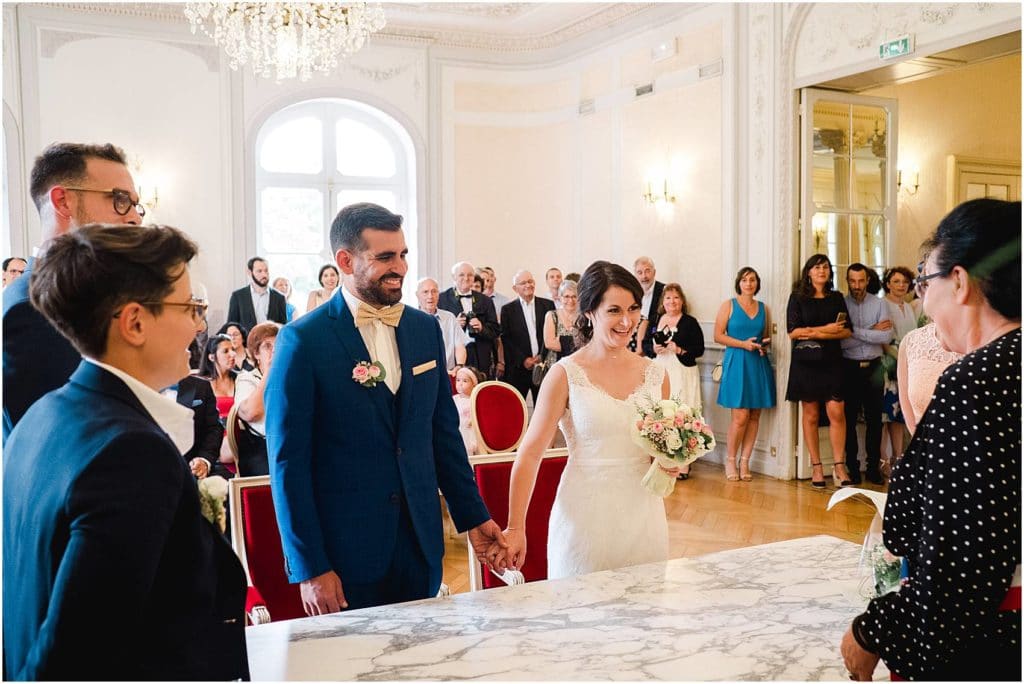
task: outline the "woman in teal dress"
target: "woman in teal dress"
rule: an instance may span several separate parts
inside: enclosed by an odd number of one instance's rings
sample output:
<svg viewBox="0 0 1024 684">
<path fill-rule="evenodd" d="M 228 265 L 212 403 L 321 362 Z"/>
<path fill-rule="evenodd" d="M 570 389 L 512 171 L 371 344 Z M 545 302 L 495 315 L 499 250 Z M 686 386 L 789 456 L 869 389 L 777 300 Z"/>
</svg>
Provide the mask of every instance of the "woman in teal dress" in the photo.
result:
<svg viewBox="0 0 1024 684">
<path fill-rule="evenodd" d="M 715 321 L 714 341 L 726 347 L 718 397 L 718 405 L 731 409 L 731 420 L 727 440 L 726 479 L 730 481 L 751 481 L 749 464 L 759 425 L 761 409 L 775 407 L 776 393 L 774 375 L 767 355 L 767 348 L 770 342 L 769 314 L 766 306 L 753 298 L 759 292 L 761 283 L 758 273 L 750 266 L 739 269 L 734 285 L 737 296 L 726 301 L 721 305 Z M 737 451 L 741 451 L 738 473 L 737 468 Z"/>
</svg>

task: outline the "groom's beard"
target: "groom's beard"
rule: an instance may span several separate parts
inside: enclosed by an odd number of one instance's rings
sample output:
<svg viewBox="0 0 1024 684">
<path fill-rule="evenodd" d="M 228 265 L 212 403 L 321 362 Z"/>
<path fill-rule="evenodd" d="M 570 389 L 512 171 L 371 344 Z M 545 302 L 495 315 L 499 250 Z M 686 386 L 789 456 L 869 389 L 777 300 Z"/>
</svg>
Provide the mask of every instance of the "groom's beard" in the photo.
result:
<svg viewBox="0 0 1024 684">
<path fill-rule="evenodd" d="M 402 297 L 401 285 L 404 281 L 404 277 L 396 273 L 392 272 L 384 275 L 378 280 L 360 283 L 355 283 L 355 288 L 359 298 L 368 304 L 376 306 L 389 306 L 400 302 Z M 393 291 L 387 288 L 382 284 L 382 280 L 398 278 L 400 287 Z"/>
</svg>

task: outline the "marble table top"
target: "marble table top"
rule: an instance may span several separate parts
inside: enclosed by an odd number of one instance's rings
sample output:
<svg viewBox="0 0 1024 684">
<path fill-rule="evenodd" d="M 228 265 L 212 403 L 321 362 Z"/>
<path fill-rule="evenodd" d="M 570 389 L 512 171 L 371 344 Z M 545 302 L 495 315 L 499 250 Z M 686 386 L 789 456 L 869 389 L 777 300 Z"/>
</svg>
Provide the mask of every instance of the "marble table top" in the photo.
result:
<svg viewBox="0 0 1024 684">
<path fill-rule="evenodd" d="M 246 637 L 253 680 L 803 680 L 848 680 L 837 646 L 851 619 L 865 607 L 858 574 L 859 545 L 832 537 L 817 536 L 581 576 L 250 627 Z M 874 678 L 889 678 L 881 663 Z"/>
</svg>

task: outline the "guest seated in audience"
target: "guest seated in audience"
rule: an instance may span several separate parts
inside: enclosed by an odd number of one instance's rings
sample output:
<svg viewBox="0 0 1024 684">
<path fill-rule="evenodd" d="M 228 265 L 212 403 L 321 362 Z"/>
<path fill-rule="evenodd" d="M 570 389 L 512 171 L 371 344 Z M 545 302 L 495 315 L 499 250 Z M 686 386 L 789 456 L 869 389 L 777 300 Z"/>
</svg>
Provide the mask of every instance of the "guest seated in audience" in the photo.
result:
<svg viewBox="0 0 1024 684">
<path fill-rule="evenodd" d="M 556 308 L 560 308 L 561 304 L 559 298 L 559 289 L 563 280 L 562 273 L 557 267 L 552 267 L 547 270 L 545 276 L 546 283 L 549 293 L 549 297 L 554 304 Z"/>
<path fill-rule="evenodd" d="M 229 680 L 249 678 L 244 630 L 245 574 L 235 554 L 212 524 L 202 517 L 197 486 L 181 455 L 193 445 L 193 413 L 158 392 L 188 375 L 186 348 L 202 324 L 204 304 L 194 297 L 188 267 L 198 248 L 183 233 L 170 227 L 93 224 L 56 238 L 35 266 L 31 286 L 31 302 L 85 357 L 66 385 L 36 401 L 13 430 L 3 452 L 3 644 L 5 677 L 14 680 Z"/>
<path fill-rule="evenodd" d="M 284 277 L 279 277 L 274 279 L 272 287 L 279 292 L 285 297 L 286 305 L 286 321 L 291 322 L 294 318 L 296 309 L 294 305 L 289 301 L 292 293 L 292 287 L 290 281 Z"/>
<path fill-rule="evenodd" d="M 455 379 L 456 394 L 452 396 L 459 414 L 460 431 L 468 456 L 476 455 L 478 447 L 476 436 L 472 420 L 472 410 L 471 397 L 473 390 L 480 381 L 482 375 L 474 367 L 462 366 L 456 370 Z"/>
<path fill-rule="evenodd" d="M 731 410 L 731 419 L 727 440 L 726 479 L 730 481 L 751 481 L 750 461 L 758 430 L 761 411 L 776 406 L 776 391 L 774 375 L 767 355 L 771 327 L 768 307 L 753 297 L 760 291 L 761 282 L 757 271 L 750 267 L 743 267 L 738 271 L 734 286 L 737 297 L 723 302 L 716 317 L 714 337 L 715 342 L 726 347 L 724 355 L 717 404 Z M 739 469 L 737 473 L 737 456 L 740 452 Z"/>
<path fill-rule="evenodd" d="M 232 348 L 234 352 L 234 367 L 237 372 L 247 370 L 251 370 L 255 367 L 251 361 L 246 346 L 246 342 L 248 334 L 248 329 L 235 322 L 228 321 L 218 331 L 218 335 L 227 335 L 232 343 Z"/>
<path fill-rule="evenodd" d="M 337 288 L 340 282 L 340 276 L 337 267 L 331 264 L 325 264 L 319 269 L 318 278 L 321 288 L 310 292 L 307 303 L 307 313 L 329 300 Z"/>
<path fill-rule="evenodd" d="M 190 374 L 162 392 L 193 412 L 194 436 L 192 448 L 183 456 L 192 473 L 198 480 L 210 475 L 218 475 L 226 479 L 234 476 L 220 461 L 221 448 L 224 437 L 224 428 L 219 415 L 217 401 L 210 383 L 207 379 Z"/>
<path fill-rule="evenodd" d="M 3 260 L 2 267 L 2 286 L 5 287 L 23 274 L 28 262 L 20 257 L 10 257 Z"/>
<path fill-rule="evenodd" d="M 239 373 L 235 383 L 235 402 L 239 405 L 238 416 L 258 438 L 247 442 L 243 450 L 243 444 L 239 444 L 239 470 L 244 476 L 265 475 L 269 474 L 265 436 L 265 417 L 264 394 L 266 379 L 273 357 L 277 335 L 281 325 L 271 322 L 255 326 L 248 336 L 248 348 L 253 350 L 256 369 Z"/>
<path fill-rule="evenodd" d="M 438 308 L 439 286 L 433 278 L 422 278 L 418 283 L 416 293 L 419 304 L 419 309 L 435 317 L 441 329 L 445 347 L 447 371 L 453 375 L 457 367 L 465 364 L 466 358 L 466 345 L 472 341 L 468 334 L 459 326 L 456 316 L 450 312 Z"/>
<path fill-rule="evenodd" d="M 209 338 L 199 374 L 210 383 L 216 398 L 216 403 L 219 416 L 222 421 L 226 418 L 234 402 L 237 371 L 235 365 L 235 355 L 232 338 L 224 334 L 218 334 Z"/>
<path fill-rule="evenodd" d="M 576 347 L 575 339 L 578 331 L 577 320 L 579 315 L 577 286 L 576 282 L 569 280 L 564 280 L 559 289 L 559 299 L 562 304 L 561 308 L 549 311 L 544 320 L 544 343 L 547 350 L 555 352 L 556 360 L 572 354 Z"/>
<path fill-rule="evenodd" d="M 893 467 L 883 526 L 885 547 L 904 562 L 900 589 L 872 600 L 843 637 L 841 651 L 852 680 L 869 681 L 880 657 L 896 679 L 942 681 L 1021 680 L 1020 564 L 1021 560 L 1021 380 L 1021 203 L 979 198 L 961 204 L 942 220 L 926 245 L 929 250 L 923 274 L 915 281 L 926 314 L 934 320 L 939 337 L 946 348 L 966 356 L 941 374 L 930 407 L 921 420 L 905 454 Z"/>
<path fill-rule="evenodd" d="M 637 335 L 642 341 L 642 348 L 651 348 L 655 353 L 654 361 L 664 367 L 669 378 L 671 395 L 692 408 L 703 411 L 700 375 L 697 360 L 704 352 L 704 340 L 703 333 L 697 320 L 688 314 L 685 296 L 679 283 L 670 283 L 664 286 L 657 318 L 641 322 Z M 679 478 L 686 480 L 689 475 L 689 466 L 683 466 Z"/>
<path fill-rule="evenodd" d="M 905 434 L 904 417 L 900 410 L 898 361 L 900 344 L 905 336 L 916 328 L 920 312 L 920 300 L 907 302 L 906 297 L 915 277 L 910 269 L 903 266 L 896 266 L 886 270 L 882 279 L 882 288 L 885 293 L 884 303 L 888 306 L 888 315 L 894 326 L 893 342 L 885 347 L 886 354 L 883 358 L 884 379 L 882 405 L 882 436 L 883 446 L 887 440 L 890 446 L 890 457 L 887 463 L 883 457 L 883 470 L 887 471 L 902 454 Z"/>
</svg>

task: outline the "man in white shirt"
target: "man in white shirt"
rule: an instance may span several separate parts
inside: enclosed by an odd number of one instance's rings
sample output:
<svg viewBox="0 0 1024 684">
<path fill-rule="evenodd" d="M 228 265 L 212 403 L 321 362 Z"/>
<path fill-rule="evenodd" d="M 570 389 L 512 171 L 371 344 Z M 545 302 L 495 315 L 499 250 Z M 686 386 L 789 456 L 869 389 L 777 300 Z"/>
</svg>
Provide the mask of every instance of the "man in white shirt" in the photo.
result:
<svg viewBox="0 0 1024 684">
<path fill-rule="evenodd" d="M 656 270 L 653 260 L 645 255 L 636 259 L 634 263 L 634 272 L 640 283 L 644 293 L 641 305 L 641 311 L 644 319 L 653 322 L 657 320 L 658 316 L 657 310 L 663 293 L 664 283 L 656 280 Z M 652 342 L 643 347 L 644 354 L 652 359 L 655 355 Z M 642 341 L 637 341 L 635 335 L 628 346 L 633 352 Z"/>
<path fill-rule="evenodd" d="M 459 324 L 456 316 L 448 311 L 438 309 L 439 285 L 434 279 L 427 277 L 419 279 L 416 294 L 420 310 L 433 316 L 437 319 L 441 329 L 445 347 L 447 371 L 450 375 L 454 373 L 456 366 L 464 365 L 466 361 L 466 347 L 472 340 Z"/>
<path fill-rule="evenodd" d="M 512 385 L 526 398 L 529 392 L 533 393 L 535 403 L 538 388 L 533 385 L 532 376 L 533 367 L 541 361 L 544 350 L 543 337 L 544 319 L 548 312 L 554 310 L 554 304 L 550 299 L 534 297 L 536 284 L 532 273 L 524 270 L 516 273 L 513 279 L 513 288 L 519 296 L 516 300 L 510 302 L 503 307 L 502 318 L 505 322 L 502 331 L 502 342 L 506 365 L 505 380 Z"/>
<path fill-rule="evenodd" d="M 287 321 L 286 301 L 282 294 L 270 287 L 269 265 L 265 259 L 255 255 L 247 261 L 247 268 L 250 284 L 233 292 L 229 301 L 227 322 L 239 323 L 247 332 L 260 323 L 271 321 L 284 325 Z"/>
<path fill-rule="evenodd" d="M 560 286 L 563 280 L 563 273 L 556 267 L 552 267 L 547 270 L 545 276 L 546 284 L 548 288 L 551 301 L 553 301 L 556 308 L 561 308 L 559 293 Z"/>
</svg>

